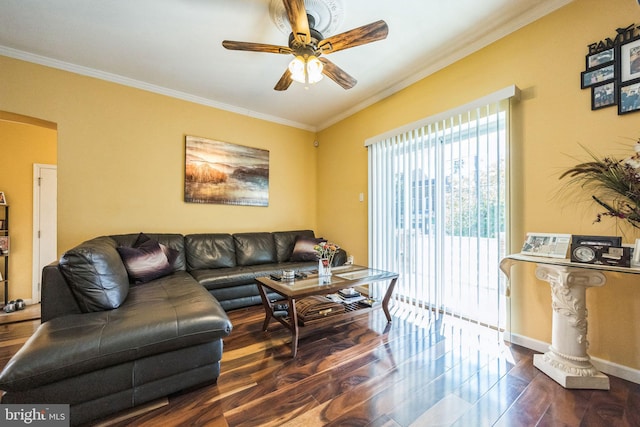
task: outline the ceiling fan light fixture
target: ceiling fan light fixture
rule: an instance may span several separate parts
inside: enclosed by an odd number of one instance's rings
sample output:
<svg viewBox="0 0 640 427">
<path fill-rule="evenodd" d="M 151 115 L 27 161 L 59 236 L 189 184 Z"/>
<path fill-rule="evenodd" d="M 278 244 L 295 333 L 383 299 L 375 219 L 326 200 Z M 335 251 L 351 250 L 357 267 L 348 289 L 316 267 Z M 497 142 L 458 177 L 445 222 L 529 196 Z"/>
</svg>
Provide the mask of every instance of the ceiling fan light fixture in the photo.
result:
<svg viewBox="0 0 640 427">
<path fill-rule="evenodd" d="M 307 61 L 307 73 L 308 83 L 313 84 L 319 82 L 323 77 L 322 70 L 323 72 L 323 65 L 321 61 L 315 56 L 310 56 Z"/>
<path fill-rule="evenodd" d="M 305 68 L 306 66 L 304 58 L 301 56 L 296 56 L 289 64 L 288 68 L 291 73 L 291 78 L 295 81 L 302 83 L 305 83 Z"/>
<path fill-rule="evenodd" d="M 323 63 L 316 57 L 312 55 L 305 58 L 302 56 L 296 56 L 290 63 L 288 67 L 291 74 L 291 78 L 295 81 L 304 84 L 313 84 L 319 82 L 323 77 L 322 71 L 323 69 Z"/>
</svg>

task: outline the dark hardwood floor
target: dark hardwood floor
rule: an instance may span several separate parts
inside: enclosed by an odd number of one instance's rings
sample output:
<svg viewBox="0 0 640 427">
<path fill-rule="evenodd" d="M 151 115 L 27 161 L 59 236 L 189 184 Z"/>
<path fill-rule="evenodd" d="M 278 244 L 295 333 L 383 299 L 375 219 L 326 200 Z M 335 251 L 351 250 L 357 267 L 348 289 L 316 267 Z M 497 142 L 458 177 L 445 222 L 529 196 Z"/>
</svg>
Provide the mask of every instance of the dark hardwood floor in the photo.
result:
<svg viewBox="0 0 640 427">
<path fill-rule="evenodd" d="M 290 353 L 290 337 L 283 327 L 274 322 L 267 333 L 261 331 L 263 312 L 261 307 L 229 312 L 234 328 L 232 334 L 226 339 L 221 374 L 217 384 L 170 396 L 167 404 L 137 416 L 131 412 L 117 415 L 130 417 L 124 420 L 113 417 L 100 423 L 115 426 L 369 426 L 384 427 L 407 426 L 640 426 L 640 386 L 611 376 L 611 391 L 565 390 L 532 365 L 533 352 L 522 347 L 503 345 L 495 331 L 475 327 L 457 319 L 445 318 L 435 319 L 421 318 L 397 308 L 393 311 L 393 321 L 389 326 L 380 309 L 302 336 L 297 358 L 292 359 Z M 34 320 L 0 325 L 0 367 L 4 365 L 40 323 Z"/>
</svg>

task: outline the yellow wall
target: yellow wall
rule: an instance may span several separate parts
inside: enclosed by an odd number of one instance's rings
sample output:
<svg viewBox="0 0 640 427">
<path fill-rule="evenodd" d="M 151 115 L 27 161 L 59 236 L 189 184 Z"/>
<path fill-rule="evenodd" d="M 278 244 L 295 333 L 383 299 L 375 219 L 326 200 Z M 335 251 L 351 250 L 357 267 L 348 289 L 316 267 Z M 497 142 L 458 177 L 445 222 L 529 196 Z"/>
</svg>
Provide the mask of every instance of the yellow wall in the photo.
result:
<svg viewBox="0 0 640 427">
<path fill-rule="evenodd" d="M 45 124 L 37 121 L 21 122 L 22 118 L 0 112 L 0 144 L 3 161 L 0 170 L 0 191 L 4 191 L 10 208 L 10 246 L 9 269 L 9 299 L 31 299 L 32 291 L 33 212 L 33 163 L 50 164 L 56 164 L 56 131 Z M 4 301 L 4 285 L 0 290 L 1 300 Z"/>
<path fill-rule="evenodd" d="M 367 152 L 363 145 L 365 139 L 471 101 L 513 84 L 522 89 L 522 100 L 514 109 L 514 150 L 512 158 L 513 192 L 510 199 L 514 205 L 512 251 L 519 252 L 526 231 L 580 234 L 620 235 L 613 223 L 592 224 L 596 211 L 589 204 L 558 198 L 559 174 L 576 162 L 571 156 L 585 158 L 579 143 L 605 154 L 628 155 L 633 139 L 640 138 L 640 113 L 618 116 L 615 107 L 594 111 L 590 109 L 590 90 L 580 90 L 580 72 L 584 70 L 588 44 L 616 35 L 616 28 L 640 22 L 640 8 L 635 0 L 576 0 L 571 4 L 392 96 L 320 132 L 318 136 L 320 146 L 318 166 L 325 184 L 318 189 L 318 228 L 329 236 L 339 236 L 343 245 L 353 251 L 356 261 L 367 262 L 367 203 L 358 203 L 357 194 L 367 190 Z M 640 370 L 640 288 L 635 277 L 611 274 L 606 287 L 588 290 L 590 355 Z M 514 279 L 511 326 L 514 333 L 546 342 L 551 342 L 550 286 L 535 279 L 531 269 L 519 268 Z M 625 240 L 633 242 L 640 234 L 627 231 Z"/>
<path fill-rule="evenodd" d="M 145 231 L 150 232 L 228 232 L 316 228 L 316 150 L 313 146 L 314 133 L 247 117 L 103 81 L 0 56 L 0 109 L 55 122 L 58 126 L 58 250 L 62 252 L 83 240 L 97 235 Z M 194 135 L 269 150 L 270 155 L 269 207 L 248 207 L 187 203 L 183 201 L 185 135 Z"/>
<path fill-rule="evenodd" d="M 640 22 L 640 12 L 636 0 L 576 0 L 571 4 L 318 134 L 319 149 L 311 147 L 316 135 L 307 132 L 0 56 L 0 109 L 41 118 L 58 123 L 59 208 L 58 245 L 60 252 L 88 237 L 106 233 L 146 231 L 233 231 L 289 229 L 310 226 L 354 253 L 357 262 L 367 263 L 367 156 L 364 139 L 454 107 L 515 83 L 523 92 L 522 101 L 514 108 L 515 132 L 512 170 L 514 185 L 511 201 L 516 205 L 512 232 L 516 252 L 526 231 L 584 234 L 617 234 L 611 223 L 591 225 L 595 210 L 584 204 L 564 203 L 556 197 L 559 173 L 574 163 L 570 156 L 582 156 L 579 142 L 603 153 L 620 153 L 629 138 L 640 137 L 640 113 L 618 116 L 614 108 L 590 111 L 590 91 L 580 89 L 579 81 L 588 44 L 615 35 L 615 28 Z M 191 134 L 270 150 L 271 157 L 270 207 L 266 208 L 187 204 L 183 202 L 184 135 Z M 640 321 L 640 287 L 626 276 L 612 275 L 606 287 L 588 290 L 591 355 L 640 370 L 640 339 L 636 328 Z M 551 310 L 548 285 L 534 280 L 530 271 L 522 271 L 514 282 L 512 297 L 513 332 L 549 343 Z M 365 202 L 357 201 L 360 192 L 365 193 Z"/>
</svg>

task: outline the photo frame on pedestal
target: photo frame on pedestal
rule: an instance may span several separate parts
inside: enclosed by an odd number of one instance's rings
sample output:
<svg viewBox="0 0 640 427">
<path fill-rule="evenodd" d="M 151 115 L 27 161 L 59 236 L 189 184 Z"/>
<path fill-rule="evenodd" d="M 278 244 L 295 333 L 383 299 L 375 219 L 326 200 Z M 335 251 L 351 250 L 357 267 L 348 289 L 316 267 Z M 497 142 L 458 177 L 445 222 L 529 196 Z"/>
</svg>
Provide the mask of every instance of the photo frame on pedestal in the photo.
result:
<svg viewBox="0 0 640 427">
<path fill-rule="evenodd" d="M 640 268 L 640 239 L 636 239 L 635 242 L 635 247 L 634 245 L 631 261 L 631 267 L 634 268 Z"/>
<path fill-rule="evenodd" d="M 622 246 L 622 238 L 618 236 L 599 236 L 575 235 L 572 238 L 571 251 L 571 262 L 622 267 L 629 267 L 631 262 L 631 248 L 627 246 Z"/>
<path fill-rule="evenodd" d="M 535 233 L 527 233 L 527 237 L 523 245 L 521 252 L 523 254 L 535 256 L 558 258 L 567 258 L 567 254 L 571 241 L 571 234 Z"/>
</svg>

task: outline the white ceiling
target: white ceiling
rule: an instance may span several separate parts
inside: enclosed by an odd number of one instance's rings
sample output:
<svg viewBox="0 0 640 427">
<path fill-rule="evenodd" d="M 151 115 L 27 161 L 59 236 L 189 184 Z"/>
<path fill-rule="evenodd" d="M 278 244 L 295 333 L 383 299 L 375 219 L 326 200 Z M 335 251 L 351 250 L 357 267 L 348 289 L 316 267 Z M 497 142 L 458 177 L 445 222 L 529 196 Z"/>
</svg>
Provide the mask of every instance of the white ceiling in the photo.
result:
<svg viewBox="0 0 640 427">
<path fill-rule="evenodd" d="M 330 54 L 328 58 L 359 81 L 353 89 L 345 90 L 327 78 L 307 89 L 295 81 L 286 92 L 272 90 L 292 57 L 283 55 L 225 50 L 220 43 L 225 39 L 287 46 L 288 37 L 279 30 L 270 17 L 268 0 L 0 0 L 0 54 L 103 79 L 309 130 L 320 130 L 438 70 L 572 1 L 564 0 L 343 0 L 344 18 L 336 33 L 340 33 L 383 18 L 389 26 L 389 36 L 384 40 Z"/>
</svg>

